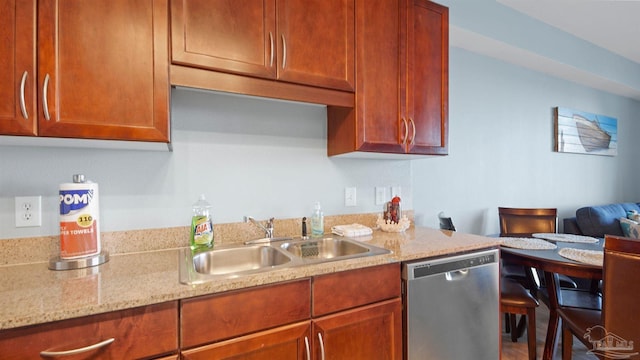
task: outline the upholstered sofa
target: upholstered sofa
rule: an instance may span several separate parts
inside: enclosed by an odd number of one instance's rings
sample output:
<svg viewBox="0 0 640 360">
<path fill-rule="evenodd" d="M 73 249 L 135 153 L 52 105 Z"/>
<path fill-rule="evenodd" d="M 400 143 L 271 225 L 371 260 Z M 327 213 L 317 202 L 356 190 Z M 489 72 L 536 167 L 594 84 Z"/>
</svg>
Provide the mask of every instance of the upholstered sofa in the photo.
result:
<svg viewBox="0 0 640 360">
<path fill-rule="evenodd" d="M 640 213 L 640 203 L 617 203 L 607 205 L 583 207 L 576 210 L 576 217 L 567 218 L 563 219 L 564 233 L 569 233 L 590 236 L 599 238 L 603 238 L 605 234 L 624 236 L 619 219 L 627 216 L 627 212 L 634 210 Z"/>
</svg>

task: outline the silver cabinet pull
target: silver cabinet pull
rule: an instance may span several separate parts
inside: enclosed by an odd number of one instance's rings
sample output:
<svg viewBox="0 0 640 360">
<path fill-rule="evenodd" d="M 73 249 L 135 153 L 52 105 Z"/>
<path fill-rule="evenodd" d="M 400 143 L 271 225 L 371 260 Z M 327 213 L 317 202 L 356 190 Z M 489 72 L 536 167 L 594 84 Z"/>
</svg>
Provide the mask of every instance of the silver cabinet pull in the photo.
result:
<svg viewBox="0 0 640 360">
<path fill-rule="evenodd" d="M 325 352 L 323 340 L 321 333 L 318 333 L 318 336 L 320 344 L 321 356 L 321 360 L 325 360 Z"/>
<path fill-rule="evenodd" d="M 48 85 L 50 77 L 47 73 L 44 80 L 43 89 L 43 101 L 42 99 L 43 106 L 43 110 L 45 118 L 48 122 L 50 120 L 50 116 L 48 106 L 48 99 L 47 101 L 48 93 Z"/>
<path fill-rule="evenodd" d="M 412 118 L 409 118 L 409 120 L 412 126 L 412 137 L 410 143 L 412 145 L 414 144 L 416 133 L 416 129 L 414 121 Z"/>
<path fill-rule="evenodd" d="M 271 32 L 269 32 L 270 46 L 270 67 L 273 67 L 274 57 L 274 46 L 273 33 Z"/>
<path fill-rule="evenodd" d="M 28 75 L 28 71 L 25 71 L 22 76 L 20 88 L 20 106 L 22 114 L 25 119 L 28 119 L 28 115 L 25 102 L 25 86 Z"/>
<path fill-rule="evenodd" d="M 70 350 L 60 351 L 43 351 L 39 354 L 44 357 L 60 357 L 73 355 L 90 351 L 104 347 L 110 344 L 116 340 L 114 338 L 110 338 L 95 344 L 80 348 Z"/>
<path fill-rule="evenodd" d="M 402 141 L 402 145 L 406 145 L 408 139 L 408 135 L 409 127 L 406 118 L 402 117 L 402 121 L 404 126 L 404 135 Z"/>
<path fill-rule="evenodd" d="M 306 357 L 307 360 L 311 360 L 310 348 L 309 341 L 308 337 L 306 336 L 305 335 L 304 342 L 305 340 Z"/>
<path fill-rule="evenodd" d="M 282 68 L 284 69 L 286 66 L 287 53 L 286 42 L 284 35 L 285 34 L 281 34 L 281 37 L 283 45 L 283 53 Z"/>
</svg>

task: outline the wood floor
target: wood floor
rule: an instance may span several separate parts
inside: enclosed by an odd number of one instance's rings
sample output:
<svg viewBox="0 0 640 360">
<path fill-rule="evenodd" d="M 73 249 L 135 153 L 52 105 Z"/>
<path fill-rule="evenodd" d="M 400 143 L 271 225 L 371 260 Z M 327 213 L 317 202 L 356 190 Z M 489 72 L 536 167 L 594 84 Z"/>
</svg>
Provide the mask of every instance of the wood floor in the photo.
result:
<svg viewBox="0 0 640 360">
<path fill-rule="evenodd" d="M 519 338 L 517 343 L 512 342 L 509 334 L 502 333 L 502 360 L 528 360 L 527 336 L 526 331 L 521 338 Z M 541 359 L 545 340 L 548 317 L 548 310 L 542 302 L 536 310 L 536 325 L 537 359 Z M 573 345 L 573 360 L 597 360 L 596 356 L 587 353 L 588 349 L 578 340 L 574 338 Z M 554 360 L 561 359 L 561 345 L 559 340 Z"/>
</svg>

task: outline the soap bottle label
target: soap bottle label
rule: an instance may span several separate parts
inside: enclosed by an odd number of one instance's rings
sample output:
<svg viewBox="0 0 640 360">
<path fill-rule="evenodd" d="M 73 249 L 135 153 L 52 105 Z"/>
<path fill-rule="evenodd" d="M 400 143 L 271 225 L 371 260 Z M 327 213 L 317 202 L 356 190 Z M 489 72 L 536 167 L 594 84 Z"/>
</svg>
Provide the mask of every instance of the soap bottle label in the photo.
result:
<svg viewBox="0 0 640 360">
<path fill-rule="evenodd" d="M 207 216 L 201 216 L 197 215 L 192 217 L 192 232 L 193 236 L 192 243 L 196 246 L 205 246 L 210 247 L 212 243 L 213 239 L 213 227 L 210 218 Z"/>
</svg>

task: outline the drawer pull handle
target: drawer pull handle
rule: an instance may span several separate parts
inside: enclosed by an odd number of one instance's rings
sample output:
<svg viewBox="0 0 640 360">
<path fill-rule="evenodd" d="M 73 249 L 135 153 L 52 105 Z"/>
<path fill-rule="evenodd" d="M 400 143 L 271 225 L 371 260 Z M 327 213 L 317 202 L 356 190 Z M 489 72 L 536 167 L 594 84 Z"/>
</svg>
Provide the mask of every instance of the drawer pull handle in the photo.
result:
<svg viewBox="0 0 640 360">
<path fill-rule="evenodd" d="M 318 333 L 318 336 L 320 344 L 321 356 L 321 360 L 325 360 L 325 351 L 323 339 L 321 333 Z"/>
<path fill-rule="evenodd" d="M 45 118 L 48 122 L 50 120 L 50 116 L 48 106 L 48 99 L 47 101 L 48 93 L 48 85 L 50 78 L 49 74 L 46 74 L 44 81 L 43 88 L 43 101 L 42 99 L 43 105 L 43 110 Z"/>
<path fill-rule="evenodd" d="M 39 354 L 44 357 L 60 357 L 73 355 L 90 351 L 104 347 L 110 344 L 116 340 L 114 338 L 110 338 L 95 344 L 80 348 L 70 350 L 60 351 L 43 351 Z"/>
<path fill-rule="evenodd" d="M 412 126 L 412 137 L 410 143 L 410 145 L 413 145 L 415 140 L 416 132 L 416 128 L 414 120 L 411 118 L 409 118 L 409 120 Z"/>
<path fill-rule="evenodd" d="M 306 357 L 307 360 L 311 360 L 310 348 L 309 341 L 308 337 L 306 336 L 305 335 L 304 342 L 305 340 Z"/>
<path fill-rule="evenodd" d="M 283 56 L 282 65 L 282 69 L 285 69 L 286 65 L 287 55 L 286 41 L 284 35 L 285 34 L 281 34 L 281 37 L 283 45 Z"/>
<path fill-rule="evenodd" d="M 274 46 L 273 33 L 271 32 L 269 32 L 270 46 L 270 67 L 273 67 L 274 57 Z"/>
<path fill-rule="evenodd" d="M 407 118 L 402 117 L 402 119 L 404 130 L 404 135 L 402 139 L 402 143 L 401 143 L 403 146 L 406 145 L 407 141 L 408 141 L 409 127 L 408 123 L 406 119 Z"/>
<path fill-rule="evenodd" d="M 25 86 L 28 74 L 27 70 L 23 74 L 21 81 L 20 90 L 20 106 L 23 117 L 28 120 L 28 115 L 25 102 Z"/>
</svg>

